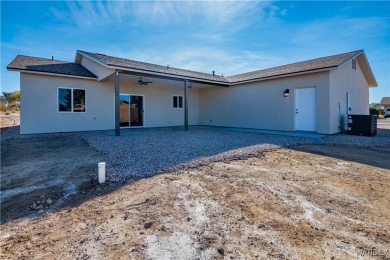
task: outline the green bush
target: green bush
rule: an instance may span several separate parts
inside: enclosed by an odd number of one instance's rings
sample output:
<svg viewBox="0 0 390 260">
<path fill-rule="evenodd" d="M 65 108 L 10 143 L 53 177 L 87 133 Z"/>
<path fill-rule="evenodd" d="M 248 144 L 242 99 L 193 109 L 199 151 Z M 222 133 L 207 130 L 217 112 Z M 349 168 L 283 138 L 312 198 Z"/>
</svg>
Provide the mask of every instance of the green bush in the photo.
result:
<svg viewBox="0 0 390 260">
<path fill-rule="evenodd" d="M 2 92 L 4 97 L 6 98 L 8 102 L 12 104 L 12 103 L 19 102 L 20 100 L 20 91 L 16 91 L 12 92 Z"/>
<path fill-rule="evenodd" d="M 371 115 L 375 115 L 379 116 L 380 115 L 384 115 L 384 111 L 381 109 L 373 108 L 369 108 L 369 114 Z"/>
</svg>

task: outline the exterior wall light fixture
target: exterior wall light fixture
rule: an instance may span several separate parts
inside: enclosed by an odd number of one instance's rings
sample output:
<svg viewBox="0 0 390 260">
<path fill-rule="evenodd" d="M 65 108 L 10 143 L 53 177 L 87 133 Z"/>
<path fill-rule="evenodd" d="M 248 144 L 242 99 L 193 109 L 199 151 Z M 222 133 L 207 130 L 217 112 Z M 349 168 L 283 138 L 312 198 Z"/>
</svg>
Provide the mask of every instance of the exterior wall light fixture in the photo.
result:
<svg viewBox="0 0 390 260">
<path fill-rule="evenodd" d="M 283 93 L 284 97 L 289 97 L 290 96 L 290 92 L 289 89 L 285 89 Z"/>
</svg>

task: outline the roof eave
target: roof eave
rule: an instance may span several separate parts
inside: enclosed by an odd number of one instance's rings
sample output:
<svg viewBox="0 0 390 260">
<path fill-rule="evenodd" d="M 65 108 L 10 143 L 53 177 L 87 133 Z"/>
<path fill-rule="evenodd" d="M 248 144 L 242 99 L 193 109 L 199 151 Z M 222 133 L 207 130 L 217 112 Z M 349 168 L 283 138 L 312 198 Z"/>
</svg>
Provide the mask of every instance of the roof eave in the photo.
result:
<svg viewBox="0 0 390 260">
<path fill-rule="evenodd" d="M 272 76 L 258 78 L 246 80 L 238 81 L 231 81 L 231 85 L 236 85 L 250 83 L 260 81 L 270 80 L 280 78 L 295 76 L 308 74 L 320 72 L 327 71 L 337 68 L 337 66 L 332 66 L 328 67 L 319 69 L 309 70 L 297 72 L 283 74 Z"/>
<path fill-rule="evenodd" d="M 82 55 L 83 56 L 87 57 L 92 60 L 104 66 L 105 66 L 109 65 L 103 61 L 92 56 L 80 50 L 77 50 L 76 55 L 75 62 L 80 62 L 81 64 L 81 59 L 79 59 L 78 54 Z"/>
<path fill-rule="evenodd" d="M 378 85 L 374 75 L 370 66 L 367 58 L 365 54 L 364 50 L 360 50 L 359 52 L 345 60 L 337 66 L 340 68 L 346 64 L 348 62 L 353 59 L 357 59 L 359 62 L 359 64 L 362 69 L 362 71 L 369 86 L 370 87 L 377 87 Z M 363 60 L 359 57 L 363 57 L 364 58 Z"/>
<path fill-rule="evenodd" d="M 126 67 L 118 66 L 106 63 L 101 60 L 94 57 L 82 51 L 78 50 L 77 49 L 76 59 L 75 57 L 75 62 L 81 62 L 77 56 L 77 54 L 83 55 L 84 56 L 102 65 L 107 68 L 124 71 L 133 72 L 143 73 L 161 76 L 165 76 L 168 78 L 174 78 L 182 80 L 188 80 L 194 82 L 206 84 L 211 84 L 224 86 L 228 86 L 231 84 L 228 82 L 224 82 L 215 80 L 210 80 L 192 77 L 176 75 L 177 74 L 166 73 L 162 72 L 158 72 L 147 70 L 138 69 Z"/>
<path fill-rule="evenodd" d="M 97 80 L 97 78 L 95 77 L 90 77 L 73 75 L 56 73 L 45 72 L 35 71 L 23 69 L 15 68 L 11 68 L 7 66 L 7 70 L 10 71 L 15 71 L 23 73 L 37 74 L 42 75 L 55 76 L 66 77 L 84 79 L 93 80 Z"/>
<path fill-rule="evenodd" d="M 338 65 L 339 68 L 343 66 L 349 61 L 357 57 L 363 53 L 364 53 L 364 50 L 359 50 L 356 54 L 344 60 L 344 61 L 339 64 Z"/>
<path fill-rule="evenodd" d="M 106 65 L 107 68 L 115 69 L 116 70 L 129 72 L 133 72 L 136 74 L 152 75 L 162 77 L 164 77 L 176 80 L 188 80 L 192 82 L 204 84 L 210 84 L 222 86 L 230 86 L 230 82 L 215 81 L 211 80 L 204 79 L 186 76 L 182 76 L 174 74 L 166 73 L 162 72 L 158 72 L 147 70 L 137 69 L 125 67 L 109 65 Z"/>
<path fill-rule="evenodd" d="M 358 60 L 359 64 L 359 65 L 362 69 L 363 75 L 364 75 L 369 86 L 370 87 L 377 87 L 378 85 L 378 84 L 375 77 L 373 73 L 370 65 L 366 56 L 364 52 L 362 52 L 361 55 L 357 56 L 356 59 Z"/>
</svg>

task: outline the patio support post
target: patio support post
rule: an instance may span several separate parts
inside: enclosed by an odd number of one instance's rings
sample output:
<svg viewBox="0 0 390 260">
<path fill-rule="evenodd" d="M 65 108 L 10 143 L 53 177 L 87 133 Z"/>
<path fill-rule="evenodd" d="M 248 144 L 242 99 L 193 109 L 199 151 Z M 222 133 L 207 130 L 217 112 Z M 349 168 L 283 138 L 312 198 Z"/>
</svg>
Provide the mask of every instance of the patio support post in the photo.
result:
<svg viewBox="0 0 390 260">
<path fill-rule="evenodd" d="M 120 136 L 120 106 L 119 102 L 120 88 L 120 81 L 119 72 L 120 71 L 116 70 L 115 75 L 115 132 L 116 136 Z"/>
<path fill-rule="evenodd" d="M 189 81 L 187 80 L 185 81 L 184 82 L 184 130 L 187 131 L 188 131 L 188 91 Z"/>
</svg>

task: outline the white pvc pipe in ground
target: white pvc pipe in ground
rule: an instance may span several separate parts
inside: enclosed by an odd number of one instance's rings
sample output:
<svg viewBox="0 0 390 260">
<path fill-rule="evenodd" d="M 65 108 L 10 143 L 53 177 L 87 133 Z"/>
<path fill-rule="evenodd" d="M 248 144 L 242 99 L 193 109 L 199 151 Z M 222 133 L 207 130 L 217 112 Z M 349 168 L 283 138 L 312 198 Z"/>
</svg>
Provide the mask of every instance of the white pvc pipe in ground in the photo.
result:
<svg viewBox="0 0 390 260">
<path fill-rule="evenodd" d="M 106 174 L 106 164 L 105 162 L 101 162 L 99 163 L 98 164 L 98 179 L 99 183 L 103 183 L 105 182 Z"/>
</svg>

